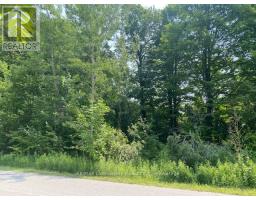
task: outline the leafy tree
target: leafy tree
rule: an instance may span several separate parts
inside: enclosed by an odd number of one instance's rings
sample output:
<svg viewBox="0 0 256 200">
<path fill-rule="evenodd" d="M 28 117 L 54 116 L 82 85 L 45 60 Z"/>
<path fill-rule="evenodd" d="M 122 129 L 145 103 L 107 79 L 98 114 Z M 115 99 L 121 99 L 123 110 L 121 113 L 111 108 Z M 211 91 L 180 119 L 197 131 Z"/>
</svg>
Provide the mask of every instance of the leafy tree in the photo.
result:
<svg viewBox="0 0 256 200">
<path fill-rule="evenodd" d="M 154 8 L 146 9 L 139 5 L 133 5 L 123 9 L 123 12 L 126 19 L 124 26 L 125 37 L 130 57 L 129 61 L 134 69 L 134 84 L 138 85 L 135 95 L 136 99 L 140 100 L 139 101 L 140 107 L 140 115 L 142 118 L 146 118 L 150 100 L 151 99 L 150 92 L 152 88 L 151 81 L 151 77 L 149 61 L 150 57 L 150 52 L 155 45 L 158 34 L 159 29 L 161 25 L 160 22 L 160 13 L 156 10 Z"/>
</svg>

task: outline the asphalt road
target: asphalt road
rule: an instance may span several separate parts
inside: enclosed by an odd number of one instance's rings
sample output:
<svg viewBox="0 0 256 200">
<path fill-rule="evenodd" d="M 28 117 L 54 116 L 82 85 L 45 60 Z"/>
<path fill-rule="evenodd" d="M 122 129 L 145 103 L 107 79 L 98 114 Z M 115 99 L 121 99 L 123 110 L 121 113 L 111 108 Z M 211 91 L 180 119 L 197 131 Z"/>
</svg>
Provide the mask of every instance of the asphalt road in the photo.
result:
<svg viewBox="0 0 256 200">
<path fill-rule="evenodd" d="M 181 195 L 187 196 L 188 195 L 201 195 L 221 195 L 216 193 L 201 192 L 186 190 L 163 188 L 160 187 L 146 186 L 131 184 L 116 183 L 105 181 L 91 180 L 87 179 L 73 178 L 60 176 L 56 176 L 42 175 L 34 173 L 28 173 L 8 171 L 0 171 L 0 195 L 36 195 L 44 195 L 53 196 L 57 195 L 94 196 L 107 196 L 111 195 L 116 196 L 127 196 L 134 195 L 139 196 L 141 195 L 146 196 L 150 196 L 154 195 L 158 196 Z"/>
</svg>

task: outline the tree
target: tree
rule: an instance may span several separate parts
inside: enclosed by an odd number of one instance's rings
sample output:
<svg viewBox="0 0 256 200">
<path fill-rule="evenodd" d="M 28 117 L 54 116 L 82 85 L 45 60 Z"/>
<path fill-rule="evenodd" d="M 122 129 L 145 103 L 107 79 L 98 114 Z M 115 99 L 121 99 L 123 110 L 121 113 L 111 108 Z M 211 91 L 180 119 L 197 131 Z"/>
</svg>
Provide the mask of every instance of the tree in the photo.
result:
<svg viewBox="0 0 256 200">
<path fill-rule="evenodd" d="M 4 119 L 8 115 L 5 106 L 5 100 L 7 100 L 8 96 L 8 90 L 11 84 L 10 79 L 9 81 L 10 71 L 8 68 L 8 65 L 0 60 L 0 104 L 2 109 L 0 111 L 0 152 L 6 152 L 7 150 L 7 145 L 6 147 L 7 139 L 7 134 L 5 130 L 5 126 L 6 122 L 8 124 Z"/>
<path fill-rule="evenodd" d="M 165 130 L 164 134 L 162 137 L 165 142 L 169 134 L 180 132 L 179 121 L 180 114 L 181 108 L 181 103 L 185 103 L 185 100 L 187 100 L 187 94 L 189 87 L 189 75 L 190 71 L 189 66 L 191 63 L 188 61 L 191 55 L 190 51 L 192 51 L 190 39 L 186 30 L 188 22 L 176 13 L 182 12 L 179 6 L 170 6 L 165 9 L 163 19 L 164 23 L 164 27 L 161 34 L 161 41 L 159 46 L 157 55 L 158 55 L 155 65 L 157 66 L 157 76 L 156 80 L 158 95 L 158 101 L 161 101 L 161 111 L 165 113 L 164 117 L 168 125 Z"/>
<path fill-rule="evenodd" d="M 160 15 L 159 11 L 154 9 L 155 8 L 146 9 L 139 5 L 133 5 L 123 9 L 123 13 L 126 18 L 124 26 L 125 36 L 129 54 L 130 54 L 130 61 L 134 71 L 135 77 L 134 77 L 138 90 L 136 97 L 139 101 L 140 107 L 140 116 L 145 119 L 147 116 L 148 103 L 150 99 L 150 95 L 149 91 L 151 88 L 150 66 L 148 62 L 150 58 L 150 52 L 154 47 L 160 26 Z"/>
<path fill-rule="evenodd" d="M 230 62 L 233 56 L 232 48 L 235 42 L 234 37 L 231 31 L 235 19 L 232 13 L 232 7 L 225 5 L 187 5 L 183 7 L 184 11 L 184 18 L 188 20 L 187 33 L 193 43 L 193 51 L 191 55 L 191 64 L 192 68 L 190 82 L 193 89 L 191 92 L 194 100 L 199 99 L 203 108 L 203 112 L 199 114 L 202 115 L 201 131 L 205 140 L 211 141 L 217 141 L 226 136 L 220 135 L 215 131 L 222 123 L 216 114 L 216 108 L 223 96 L 225 96 L 227 91 L 224 83 L 232 78 L 232 73 L 230 73 L 230 66 L 232 62 Z M 225 130 L 220 130 L 220 133 L 225 132 Z"/>
</svg>

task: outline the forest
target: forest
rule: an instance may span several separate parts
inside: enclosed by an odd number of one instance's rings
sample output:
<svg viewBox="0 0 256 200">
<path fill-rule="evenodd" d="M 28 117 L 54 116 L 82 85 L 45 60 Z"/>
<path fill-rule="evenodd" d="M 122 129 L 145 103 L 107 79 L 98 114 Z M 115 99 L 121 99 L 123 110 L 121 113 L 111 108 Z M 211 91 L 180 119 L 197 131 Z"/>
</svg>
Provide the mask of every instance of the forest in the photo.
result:
<svg viewBox="0 0 256 200">
<path fill-rule="evenodd" d="M 0 165 L 28 167 L 74 173 L 88 171 L 110 173 L 114 171 L 124 176 L 139 172 L 148 173 L 158 180 L 224 186 L 256 188 L 256 27 L 256 5 L 194 5 L 168 5 L 164 9 L 148 8 L 138 5 L 40 5 L 40 50 L 32 52 L 26 51 L 0 51 Z M 0 23 L 2 30 L 2 19 Z"/>
</svg>

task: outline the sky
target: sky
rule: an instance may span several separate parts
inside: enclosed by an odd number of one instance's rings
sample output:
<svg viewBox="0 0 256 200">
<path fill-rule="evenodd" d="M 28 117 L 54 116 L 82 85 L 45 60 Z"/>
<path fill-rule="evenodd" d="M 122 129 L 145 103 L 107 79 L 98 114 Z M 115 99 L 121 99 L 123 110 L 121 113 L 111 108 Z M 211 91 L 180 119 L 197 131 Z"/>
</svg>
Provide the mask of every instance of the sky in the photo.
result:
<svg viewBox="0 0 256 200">
<path fill-rule="evenodd" d="M 168 3 L 161 1 L 157 3 L 154 3 L 157 1 L 148 1 L 148 3 L 145 3 L 141 4 L 142 6 L 147 8 L 153 6 L 158 9 L 163 9 L 166 5 L 167 7 Z"/>
</svg>

